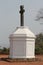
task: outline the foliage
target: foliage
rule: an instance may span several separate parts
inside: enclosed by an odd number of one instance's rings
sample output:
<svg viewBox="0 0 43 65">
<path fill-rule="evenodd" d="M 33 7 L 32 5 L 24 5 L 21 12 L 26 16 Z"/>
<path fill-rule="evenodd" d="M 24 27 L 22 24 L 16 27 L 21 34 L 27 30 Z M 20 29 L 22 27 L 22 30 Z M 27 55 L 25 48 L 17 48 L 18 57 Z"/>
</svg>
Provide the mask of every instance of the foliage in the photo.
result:
<svg viewBox="0 0 43 65">
<path fill-rule="evenodd" d="M 3 49 L 0 49 L 0 54 L 9 54 L 9 48 L 3 47 Z"/>
<path fill-rule="evenodd" d="M 35 53 L 38 54 L 43 54 L 43 34 L 38 34 L 37 36 L 36 34 L 35 46 Z"/>
</svg>

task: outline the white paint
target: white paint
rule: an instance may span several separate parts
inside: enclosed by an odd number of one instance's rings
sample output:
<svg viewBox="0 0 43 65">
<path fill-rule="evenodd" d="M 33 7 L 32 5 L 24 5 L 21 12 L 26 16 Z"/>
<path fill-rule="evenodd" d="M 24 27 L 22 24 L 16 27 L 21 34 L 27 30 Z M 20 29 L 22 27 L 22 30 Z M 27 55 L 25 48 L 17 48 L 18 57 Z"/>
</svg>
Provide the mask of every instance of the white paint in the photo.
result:
<svg viewBox="0 0 43 65">
<path fill-rule="evenodd" d="M 27 41 L 26 46 L 26 57 L 28 58 L 32 58 L 33 57 L 34 59 L 35 55 L 35 41 L 34 43 L 35 39 L 34 41 L 32 39 L 31 41 Z"/>
<path fill-rule="evenodd" d="M 15 31 L 15 32 L 11 34 L 9 38 L 10 38 L 10 53 L 9 57 L 12 58 L 35 58 L 35 35 L 26 27 L 18 27 Z"/>
</svg>

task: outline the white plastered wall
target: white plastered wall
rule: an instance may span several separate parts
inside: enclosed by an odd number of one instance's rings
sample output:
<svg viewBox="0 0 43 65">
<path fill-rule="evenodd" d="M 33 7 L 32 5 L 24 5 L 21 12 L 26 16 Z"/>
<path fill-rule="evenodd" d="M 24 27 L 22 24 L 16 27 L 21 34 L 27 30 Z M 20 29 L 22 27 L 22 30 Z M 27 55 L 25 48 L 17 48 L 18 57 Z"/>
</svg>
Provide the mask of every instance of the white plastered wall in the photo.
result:
<svg viewBox="0 0 43 65">
<path fill-rule="evenodd" d="M 25 41 L 23 37 L 22 39 L 20 38 L 17 38 L 13 39 L 13 41 L 9 44 L 11 45 L 10 48 L 10 58 L 26 58 L 26 39 Z"/>
<path fill-rule="evenodd" d="M 35 58 L 35 39 L 31 40 L 32 39 L 26 41 L 26 58 Z"/>
</svg>

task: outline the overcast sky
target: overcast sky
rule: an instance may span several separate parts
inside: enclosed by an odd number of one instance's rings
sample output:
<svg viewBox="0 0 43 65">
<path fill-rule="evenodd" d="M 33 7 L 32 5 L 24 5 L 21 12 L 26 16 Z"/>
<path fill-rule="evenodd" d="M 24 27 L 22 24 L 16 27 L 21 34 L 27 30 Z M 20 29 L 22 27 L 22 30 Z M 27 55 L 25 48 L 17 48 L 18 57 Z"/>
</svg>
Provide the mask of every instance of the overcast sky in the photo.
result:
<svg viewBox="0 0 43 65">
<path fill-rule="evenodd" d="M 37 13 L 41 7 L 42 9 L 43 7 L 43 0 L 0 0 L 0 46 L 4 46 L 8 47 L 9 45 L 9 38 L 8 38 L 11 33 L 16 29 L 16 27 L 20 26 L 20 16 L 19 12 L 20 8 L 20 5 L 24 5 L 25 12 L 24 16 L 25 26 L 28 26 L 31 31 L 34 32 L 35 35 L 41 32 L 43 32 L 43 25 L 40 25 L 38 21 L 35 21 L 35 16 L 36 18 Z"/>
</svg>

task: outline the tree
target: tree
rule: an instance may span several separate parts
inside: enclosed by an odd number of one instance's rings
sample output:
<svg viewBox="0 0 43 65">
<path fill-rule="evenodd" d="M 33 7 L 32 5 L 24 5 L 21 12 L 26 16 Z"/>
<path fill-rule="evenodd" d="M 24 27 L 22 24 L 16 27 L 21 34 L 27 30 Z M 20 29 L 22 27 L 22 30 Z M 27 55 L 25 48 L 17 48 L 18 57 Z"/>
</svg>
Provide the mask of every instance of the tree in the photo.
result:
<svg viewBox="0 0 43 65">
<path fill-rule="evenodd" d="M 3 47 L 4 48 L 0 50 L 0 54 L 9 54 L 9 48 Z"/>
<path fill-rule="evenodd" d="M 43 54 L 43 34 L 39 33 L 41 34 L 36 35 L 35 46 L 35 53 L 38 54 Z"/>
<path fill-rule="evenodd" d="M 43 19 L 43 8 L 41 8 L 38 12 L 38 13 L 35 20 L 37 21 L 41 21 L 39 20 Z M 43 21 L 40 23 L 43 24 Z"/>
</svg>

